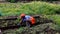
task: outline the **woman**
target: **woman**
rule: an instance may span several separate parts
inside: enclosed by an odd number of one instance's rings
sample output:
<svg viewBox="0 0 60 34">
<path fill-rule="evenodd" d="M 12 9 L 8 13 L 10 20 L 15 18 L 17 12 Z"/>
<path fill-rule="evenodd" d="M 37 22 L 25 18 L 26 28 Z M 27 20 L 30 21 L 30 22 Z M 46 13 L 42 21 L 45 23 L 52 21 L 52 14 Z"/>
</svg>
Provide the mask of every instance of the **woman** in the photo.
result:
<svg viewBox="0 0 60 34">
<path fill-rule="evenodd" d="M 30 26 L 35 24 L 35 18 L 34 18 L 31 16 L 23 14 L 20 15 L 21 20 L 21 24 L 24 24 L 22 23 L 26 24 L 26 26 L 30 27 Z"/>
</svg>

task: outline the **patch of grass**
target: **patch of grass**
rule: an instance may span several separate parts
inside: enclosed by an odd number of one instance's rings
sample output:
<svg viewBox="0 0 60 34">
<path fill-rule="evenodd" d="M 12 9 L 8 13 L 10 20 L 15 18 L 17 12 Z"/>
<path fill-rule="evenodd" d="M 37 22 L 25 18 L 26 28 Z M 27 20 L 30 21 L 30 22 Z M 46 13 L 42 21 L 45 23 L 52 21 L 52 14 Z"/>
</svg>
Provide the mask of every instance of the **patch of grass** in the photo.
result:
<svg viewBox="0 0 60 34">
<path fill-rule="evenodd" d="M 46 17 L 49 19 L 53 19 L 53 21 L 54 21 L 58 24 L 60 25 L 60 15 L 47 15 Z"/>
<path fill-rule="evenodd" d="M 2 15 L 3 16 L 16 15 L 20 15 L 21 13 L 30 14 L 45 14 L 43 15 L 48 14 L 46 15 L 58 14 L 55 12 L 59 12 L 60 10 L 60 5 L 52 4 L 44 2 L 33 2 L 29 3 L 8 3 L 10 4 L 6 3 L 8 4 L 3 3 L 2 5 L 0 2 L 0 11 Z"/>
<path fill-rule="evenodd" d="M 46 15 L 46 16 L 48 19 L 52 19 L 56 24 L 56 30 L 60 30 L 60 15 Z"/>
</svg>

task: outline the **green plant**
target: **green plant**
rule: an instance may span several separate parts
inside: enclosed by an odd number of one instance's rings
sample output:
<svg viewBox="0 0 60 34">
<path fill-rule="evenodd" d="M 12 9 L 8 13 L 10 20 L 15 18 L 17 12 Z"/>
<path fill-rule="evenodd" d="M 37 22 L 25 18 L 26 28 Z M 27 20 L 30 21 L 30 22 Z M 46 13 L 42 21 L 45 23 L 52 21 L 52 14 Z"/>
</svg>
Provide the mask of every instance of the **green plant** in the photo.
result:
<svg viewBox="0 0 60 34">
<path fill-rule="evenodd" d="M 25 3 L 23 4 L 19 3 L 13 4 L 15 3 L 5 4 L 0 4 L 0 8 L 2 12 L 3 17 L 4 16 L 13 15 L 18 15 L 18 16 L 22 13 L 29 14 L 27 15 L 38 14 L 49 15 L 56 14 L 60 14 L 58 12 L 60 11 L 59 8 L 60 10 L 60 5 L 52 4 L 44 2 L 32 2 L 30 3 Z"/>
<path fill-rule="evenodd" d="M 60 15 L 43 15 L 49 19 L 53 20 L 53 22 L 55 25 L 55 30 L 60 31 Z"/>
</svg>

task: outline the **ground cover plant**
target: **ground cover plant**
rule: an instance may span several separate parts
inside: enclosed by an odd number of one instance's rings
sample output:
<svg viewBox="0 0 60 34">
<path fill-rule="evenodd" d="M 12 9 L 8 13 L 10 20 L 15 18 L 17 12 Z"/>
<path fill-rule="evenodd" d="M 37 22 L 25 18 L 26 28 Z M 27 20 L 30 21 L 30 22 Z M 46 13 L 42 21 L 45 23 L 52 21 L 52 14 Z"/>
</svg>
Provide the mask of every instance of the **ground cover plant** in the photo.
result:
<svg viewBox="0 0 60 34">
<path fill-rule="evenodd" d="M 2 16 L 15 15 L 20 15 L 21 13 L 32 14 L 46 14 L 46 15 L 59 14 L 60 12 L 60 5 L 53 4 L 44 2 L 33 2 L 29 3 L 8 3 L 10 4 L 6 3 L 2 3 L 2 5 L 0 2 L 0 13 Z"/>
</svg>

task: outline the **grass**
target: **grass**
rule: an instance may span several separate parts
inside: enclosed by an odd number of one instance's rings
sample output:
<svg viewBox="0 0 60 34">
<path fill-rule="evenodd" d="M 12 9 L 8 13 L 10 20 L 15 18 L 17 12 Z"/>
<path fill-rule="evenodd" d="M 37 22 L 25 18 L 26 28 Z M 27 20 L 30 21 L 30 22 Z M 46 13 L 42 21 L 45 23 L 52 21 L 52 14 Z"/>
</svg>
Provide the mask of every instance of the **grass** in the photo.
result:
<svg viewBox="0 0 60 34">
<path fill-rule="evenodd" d="M 55 21 L 56 23 L 60 25 L 60 15 L 47 15 L 46 17 L 49 19 L 51 19 Z"/>
<path fill-rule="evenodd" d="M 56 25 L 56 30 L 60 30 L 60 15 L 47 15 L 45 16 L 49 19 L 51 19 L 55 22 L 57 26 Z"/>
<path fill-rule="evenodd" d="M 28 3 L 8 3 L 10 4 L 6 3 L 2 3 L 2 5 L 0 2 L 0 14 L 3 16 L 16 15 L 20 15 L 21 13 L 30 14 L 48 14 L 46 15 L 58 14 L 55 12 L 59 12 L 60 10 L 60 5 L 52 4 L 44 2 L 32 2 Z"/>
</svg>

